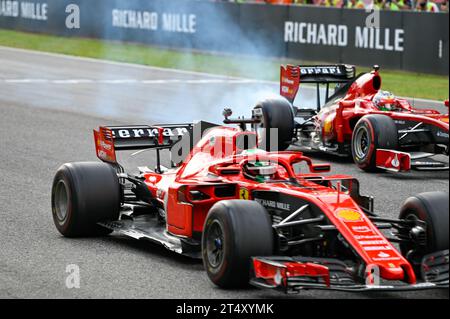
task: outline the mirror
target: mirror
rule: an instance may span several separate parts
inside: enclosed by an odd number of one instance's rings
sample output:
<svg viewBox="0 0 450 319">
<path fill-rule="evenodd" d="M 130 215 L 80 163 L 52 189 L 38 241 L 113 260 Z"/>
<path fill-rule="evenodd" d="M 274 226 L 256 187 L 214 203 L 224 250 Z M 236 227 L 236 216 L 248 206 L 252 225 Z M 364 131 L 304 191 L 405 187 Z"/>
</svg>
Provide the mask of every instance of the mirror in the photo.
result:
<svg viewBox="0 0 450 319">
<path fill-rule="evenodd" d="M 319 173 L 330 172 L 331 170 L 331 165 L 329 164 L 313 164 L 309 166 L 310 168 L 310 172 L 313 173 Z"/>
</svg>

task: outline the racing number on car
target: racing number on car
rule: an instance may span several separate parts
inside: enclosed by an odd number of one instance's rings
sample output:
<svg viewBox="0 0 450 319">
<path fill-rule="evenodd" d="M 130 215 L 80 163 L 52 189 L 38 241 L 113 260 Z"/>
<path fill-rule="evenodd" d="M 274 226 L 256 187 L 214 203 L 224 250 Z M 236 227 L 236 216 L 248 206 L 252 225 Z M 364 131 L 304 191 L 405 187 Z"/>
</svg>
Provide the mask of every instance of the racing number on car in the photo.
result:
<svg viewBox="0 0 450 319">
<path fill-rule="evenodd" d="M 239 192 L 239 197 L 240 199 L 249 200 L 249 193 L 248 189 L 244 188 L 241 188 Z"/>
</svg>

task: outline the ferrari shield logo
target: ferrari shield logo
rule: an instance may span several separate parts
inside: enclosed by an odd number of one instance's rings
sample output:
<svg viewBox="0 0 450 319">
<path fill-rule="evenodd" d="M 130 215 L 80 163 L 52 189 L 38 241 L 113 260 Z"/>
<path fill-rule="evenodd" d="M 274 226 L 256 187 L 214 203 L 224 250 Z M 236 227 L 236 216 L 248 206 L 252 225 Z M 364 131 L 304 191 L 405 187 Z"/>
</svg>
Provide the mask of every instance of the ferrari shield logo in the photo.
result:
<svg viewBox="0 0 450 319">
<path fill-rule="evenodd" d="M 248 189 L 244 188 L 240 188 L 239 193 L 239 197 L 240 199 L 249 200 L 249 193 Z"/>
</svg>

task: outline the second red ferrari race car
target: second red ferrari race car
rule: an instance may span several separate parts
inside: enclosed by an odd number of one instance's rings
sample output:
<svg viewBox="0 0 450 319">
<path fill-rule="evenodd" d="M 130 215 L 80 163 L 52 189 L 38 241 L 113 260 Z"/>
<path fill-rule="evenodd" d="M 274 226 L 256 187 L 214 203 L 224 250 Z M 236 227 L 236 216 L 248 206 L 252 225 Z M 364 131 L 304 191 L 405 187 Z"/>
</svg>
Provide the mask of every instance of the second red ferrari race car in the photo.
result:
<svg viewBox="0 0 450 319">
<path fill-rule="evenodd" d="M 449 248 L 449 210 L 448 194 L 442 192 L 424 193 L 407 199 L 397 219 L 384 218 L 374 213 L 373 198 L 361 195 L 358 180 L 350 176 L 325 176 L 331 167 L 326 164 L 315 164 L 299 151 L 267 152 L 257 148 L 256 132 L 246 130 L 244 121 L 235 120 L 241 128 L 217 126 L 206 123 L 156 126 L 101 127 L 94 134 L 97 155 L 102 162 L 81 162 L 64 164 L 57 170 L 52 187 L 52 210 L 54 223 L 59 232 L 67 237 L 97 236 L 106 235 L 114 231 L 119 234 L 160 244 L 174 252 L 196 258 L 202 258 L 207 273 L 212 282 L 221 287 L 239 287 L 250 283 L 261 288 L 275 288 L 288 293 L 308 289 L 328 289 L 352 291 L 406 290 L 448 288 Z M 116 150 L 152 149 L 156 151 L 157 164 L 155 169 L 143 168 L 136 174 L 127 173 L 117 161 Z M 166 168 L 161 165 L 160 151 L 172 149 L 172 168 Z M 176 159 L 183 151 L 183 147 L 189 150 L 187 156 Z"/>
<path fill-rule="evenodd" d="M 352 156 L 355 163 L 363 170 L 370 171 L 381 169 L 394 171 L 425 170 L 448 170 L 448 160 L 435 158 L 435 155 L 449 156 L 449 116 L 432 109 L 415 108 L 405 99 L 395 97 L 392 93 L 381 90 L 382 82 L 378 66 L 374 66 L 373 71 L 356 76 L 355 66 L 347 65 L 298 66 L 281 66 L 280 93 L 285 99 L 266 100 L 258 104 L 253 110 L 252 121 L 255 130 L 260 132 L 260 136 L 270 135 L 270 130 L 276 130 L 277 134 L 275 141 L 278 149 L 283 150 L 292 144 L 341 156 Z M 313 83 L 317 85 L 316 107 L 312 109 L 305 106 L 305 101 L 300 99 L 299 106 L 292 106 L 297 95 L 300 85 Z M 324 97 L 323 104 L 320 97 Z M 228 110 L 226 117 L 230 115 Z"/>
</svg>

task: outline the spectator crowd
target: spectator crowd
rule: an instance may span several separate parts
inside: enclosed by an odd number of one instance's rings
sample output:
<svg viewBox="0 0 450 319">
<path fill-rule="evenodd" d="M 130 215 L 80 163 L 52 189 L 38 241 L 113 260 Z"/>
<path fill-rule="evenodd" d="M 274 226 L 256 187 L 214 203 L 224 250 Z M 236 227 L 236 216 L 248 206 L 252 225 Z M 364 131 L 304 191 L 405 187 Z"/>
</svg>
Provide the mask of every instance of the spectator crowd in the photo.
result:
<svg viewBox="0 0 450 319">
<path fill-rule="evenodd" d="M 371 8 L 396 11 L 403 10 L 410 10 L 428 12 L 448 12 L 448 0 L 215 0 L 218 1 L 222 1 L 242 3 L 261 3 L 276 4 L 299 5 L 309 5 L 344 8 L 355 9 L 373 9 Z"/>
</svg>

